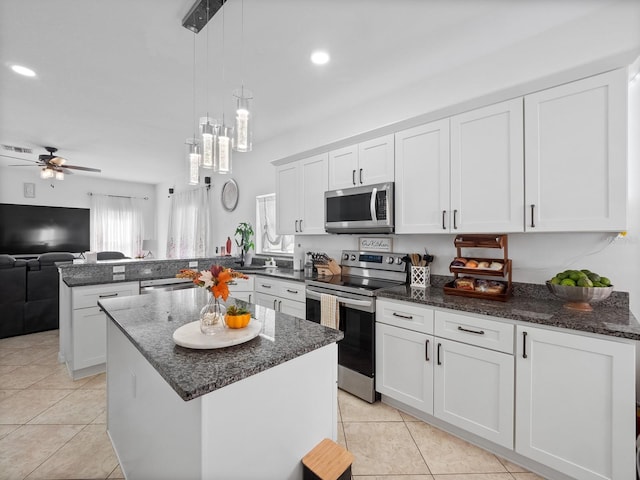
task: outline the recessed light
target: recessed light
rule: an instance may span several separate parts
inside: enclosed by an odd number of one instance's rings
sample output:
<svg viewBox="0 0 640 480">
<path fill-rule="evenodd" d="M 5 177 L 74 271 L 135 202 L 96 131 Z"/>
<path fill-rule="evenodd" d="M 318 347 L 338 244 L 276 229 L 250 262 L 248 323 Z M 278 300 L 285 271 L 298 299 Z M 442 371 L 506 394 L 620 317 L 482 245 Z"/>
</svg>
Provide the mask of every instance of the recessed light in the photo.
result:
<svg viewBox="0 0 640 480">
<path fill-rule="evenodd" d="M 325 64 L 329 62 L 330 58 L 329 54 L 325 51 L 317 50 L 319 51 L 314 51 L 311 55 L 311 60 L 314 64 L 321 65 Z"/>
<path fill-rule="evenodd" d="M 35 71 L 29 68 L 19 65 L 12 65 L 11 68 L 14 72 L 24 76 L 31 77 L 35 77 L 36 75 Z"/>
</svg>

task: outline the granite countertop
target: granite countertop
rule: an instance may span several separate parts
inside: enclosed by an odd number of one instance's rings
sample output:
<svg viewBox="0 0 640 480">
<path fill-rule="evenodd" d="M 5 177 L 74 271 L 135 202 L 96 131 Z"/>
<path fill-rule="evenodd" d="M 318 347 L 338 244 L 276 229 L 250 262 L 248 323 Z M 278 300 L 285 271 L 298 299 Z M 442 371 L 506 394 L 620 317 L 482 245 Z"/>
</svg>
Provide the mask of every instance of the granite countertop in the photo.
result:
<svg viewBox="0 0 640 480">
<path fill-rule="evenodd" d="M 564 308 L 564 302 L 548 294 L 544 285 L 539 286 L 529 285 L 528 291 L 511 297 L 506 302 L 480 299 L 445 294 L 440 285 L 426 288 L 418 288 L 402 285 L 377 292 L 377 297 L 407 301 L 437 307 L 525 322 L 635 340 L 640 340 L 640 324 L 628 308 L 628 298 L 627 294 L 614 295 L 602 303 L 593 303 L 593 312 L 581 312 Z"/>
<path fill-rule="evenodd" d="M 196 398 L 342 339 L 344 333 L 320 325 L 263 307 L 236 301 L 249 308 L 253 316 L 262 323 L 262 330 L 259 336 L 243 344 L 220 349 L 203 350 L 189 349 L 176 345 L 171 336 L 178 327 L 197 319 L 201 308 L 206 304 L 208 292 L 200 288 L 100 300 L 99 305 L 148 361 L 180 396 L 186 401 Z M 234 300 L 230 297 L 228 303 Z"/>
<path fill-rule="evenodd" d="M 173 278 L 182 269 L 190 268 L 200 270 L 208 269 L 213 264 L 234 268 L 238 267 L 239 257 L 225 256 L 221 257 L 185 259 L 150 260 L 142 259 L 114 260 L 100 261 L 96 263 L 61 263 L 57 264 L 61 274 L 63 282 L 69 287 L 73 287 L 113 283 Z M 272 268 L 240 269 L 248 275 L 260 275 L 301 282 L 305 281 L 304 271 L 296 271 L 291 268 L 281 267 Z M 124 271 L 114 272 L 114 267 L 124 267 Z M 197 262 L 197 267 L 188 266 L 193 262 Z"/>
</svg>

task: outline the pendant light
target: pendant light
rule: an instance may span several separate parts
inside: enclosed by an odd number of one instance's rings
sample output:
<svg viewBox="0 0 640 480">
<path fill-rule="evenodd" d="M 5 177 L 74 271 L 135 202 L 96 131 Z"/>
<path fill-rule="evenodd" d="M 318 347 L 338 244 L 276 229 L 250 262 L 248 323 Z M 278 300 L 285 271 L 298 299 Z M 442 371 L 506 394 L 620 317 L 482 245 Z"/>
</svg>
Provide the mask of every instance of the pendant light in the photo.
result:
<svg viewBox="0 0 640 480">
<path fill-rule="evenodd" d="M 196 137 L 196 126 L 194 125 L 193 137 L 186 140 L 188 147 L 187 159 L 188 161 L 188 184 L 193 185 L 199 184 L 199 171 L 201 159 L 198 140 Z M 193 118 L 195 118 L 195 109 L 196 101 L 195 103 L 196 87 L 196 44 L 195 37 L 196 33 L 194 33 L 193 48 Z"/>
<path fill-rule="evenodd" d="M 241 87 L 233 92 L 233 96 L 237 99 L 233 149 L 239 152 L 250 152 L 252 149 L 252 122 L 250 110 L 250 102 L 253 98 L 252 92 L 244 87 L 243 75 L 244 73 L 244 0 L 241 3 Z"/>
<path fill-rule="evenodd" d="M 216 122 L 213 118 L 209 117 L 207 112 L 207 116 L 200 118 L 200 131 L 202 139 L 202 159 L 201 166 L 206 169 L 210 169 L 215 168 L 215 139 L 217 131 Z M 209 65 L 209 27 L 207 28 L 206 39 L 206 76 L 208 81 L 210 80 Z M 207 8 L 206 12 L 207 16 L 207 21 L 210 17 L 210 8 L 209 1 L 207 1 Z M 210 103 L 210 96 L 207 92 L 207 111 Z"/>
<path fill-rule="evenodd" d="M 214 162 L 214 172 L 221 174 L 230 174 L 232 171 L 232 143 L 233 129 L 225 124 L 224 107 L 224 102 L 222 102 L 222 121 L 217 127 L 217 132 Z M 225 6 L 223 3 L 222 10 L 222 82 L 223 88 L 225 81 Z"/>
</svg>

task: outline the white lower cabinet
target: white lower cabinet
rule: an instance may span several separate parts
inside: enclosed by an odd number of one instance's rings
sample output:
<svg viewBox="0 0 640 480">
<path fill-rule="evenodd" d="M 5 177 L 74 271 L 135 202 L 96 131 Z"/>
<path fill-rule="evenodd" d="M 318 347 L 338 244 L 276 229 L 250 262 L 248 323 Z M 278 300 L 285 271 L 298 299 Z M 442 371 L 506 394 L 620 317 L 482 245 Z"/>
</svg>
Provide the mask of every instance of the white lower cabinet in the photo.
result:
<svg viewBox="0 0 640 480">
<path fill-rule="evenodd" d="M 240 278 L 236 278 L 232 280 L 234 281 L 228 283 L 229 294 L 232 298 L 242 300 L 251 303 L 255 296 L 254 291 L 255 277 L 250 275 L 246 279 Z"/>
<path fill-rule="evenodd" d="M 268 308 L 300 318 L 306 318 L 306 300 L 305 287 L 304 283 L 279 279 L 258 276 L 255 281 L 255 303 Z"/>
<path fill-rule="evenodd" d="M 377 322 L 376 327 L 376 390 L 381 393 L 427 413 L 433 413 L 433 354 L 434 336 Z"/>
<path fill-rule="evenodd" d="M 626 480 L 635 478 L 635 350 L 634 345 L 620 342 L 537 328 L 517 326 L 516 437 L 515 451 L 579 480 L 604 479 Z"/>
<path fill-rule="evenodd" d="M 512 355 L 436 337 L 434 377 L 434 397 L 433 414 L 440 419 L 508 448 L 513 448 L 514 404 L 514 359 Z"/>
</svg>

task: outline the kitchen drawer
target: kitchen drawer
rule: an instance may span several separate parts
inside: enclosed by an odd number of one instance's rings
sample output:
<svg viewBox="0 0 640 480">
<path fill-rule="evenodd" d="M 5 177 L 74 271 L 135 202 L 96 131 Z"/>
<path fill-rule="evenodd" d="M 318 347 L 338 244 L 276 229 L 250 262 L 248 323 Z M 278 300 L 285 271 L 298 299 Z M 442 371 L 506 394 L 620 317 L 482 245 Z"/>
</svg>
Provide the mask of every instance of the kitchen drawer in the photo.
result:
<svg viewBox="0 0 640 480">
<path fill-rule="evenodd" d="M 268 278 L 260 277 L 255 280 L 255 291 L 258 292 L 265 293 L 271 295 L 278 295 L 278 291 L 279 283 L 275 280 Z"/>
<path fill-rule="evenodd" d="M 249 275 L 247 279 L 240 278 L 236 278 L 231 281 L 227 284 L 229 289 L 230 293 L 238 292 L 242 292 L 253 291 L 254 287 L 255 277 Z"/>
<path fill-rule="evenodd" d="M 396 302 L 378 299 L 376 303 L 376 321 L 382 323 L 412 330 L 418 332 L 433 334 L 434 330 L 434 310 L 430 308 L 418 305 L 414 303 Z"/>
<path fill-rule="evenodd" d="M 281 297 L 299 302 L 305 302 L 306 298 L 305 291 L 305 284 L 298 282 L 282 282 L 279 286 L 279 294 Z"/>
<path fill-rule="evenodd" d="M 435 311 L 435 336 L 445 338 L 510 354 L 514 353 L 514 325 L 492 320 L 453 313 L 448 311 Z"/>
<path fill-rule="evenodd" d="M 100 285 L 76 287 L 72 288 L 72 300 L 73 310 L 78 309 L 92 307 L 96 307 L 99 300 L 109 298 L 130 296 L 139 294 L 139 282 L 126 282 L 124 283 L 107 284 Z"/>
</svg>

